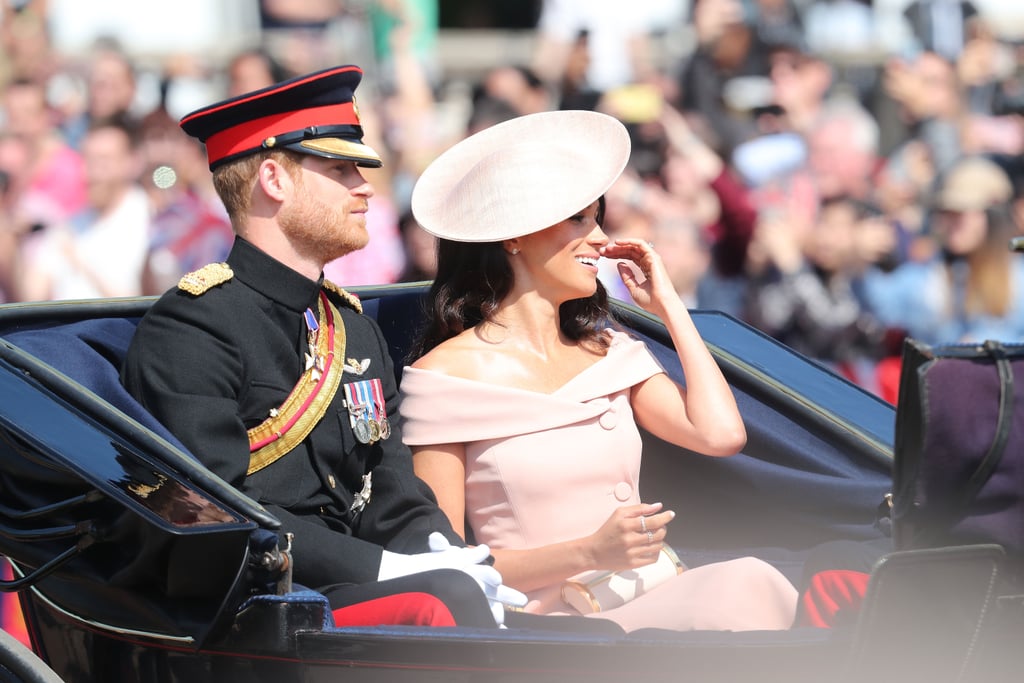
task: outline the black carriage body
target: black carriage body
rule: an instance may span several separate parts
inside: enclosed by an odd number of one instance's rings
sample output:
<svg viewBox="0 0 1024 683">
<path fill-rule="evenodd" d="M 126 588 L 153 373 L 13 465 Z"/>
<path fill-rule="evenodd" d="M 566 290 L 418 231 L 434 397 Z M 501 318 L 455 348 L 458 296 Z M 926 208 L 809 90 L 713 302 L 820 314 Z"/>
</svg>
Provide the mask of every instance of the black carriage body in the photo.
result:
<svg viewBox="0 0 1024 683">
<path fill-rule="evenodd" d="M 738 680 L 819 681 L 898 671 L 900 661 L 921 673 L 909 638 L 896 654 L 874 643 L 885 628 L 867 629 L 866 622 L 843 628 L 740 633 L 643 631 L 620 637 L 514 629 L 492 630 L 337 626 L 322 595 L 297 587 L 283 593 L 257 561 L 271 551 L 278 520 L 204 468 L 119 388 L 116 371 L 135 325 L 153 299 L 0 305 L 0 550 L 12 563 L 35 650 L 64 681 L 184 681 L 505 681 Z M 689 566 L 750 554 L 769 560 L 799 584 L 803 558 L 812 547 L 831 541 L 887 542 L 877 511 L 891 487 L 894 408 L 727 315 L 696 311 L 693 318 L 736 394 L 749 433 L 745 452 L 731 458 L 705 458 L 645 435 L 641 486 L 646 500 L 661 500 L 679 515 L 668 539 Z M 959 599 L 939 586 L 946 600 L 928 601 L 931 612 L 910 611 L 916 619 L 931 619 L 935 610 L 966 609 L 969 617 L 920 632 L 918 648 L 934 654 L 936 642 L 947 642 L 940 656 L 927 656 L 924 671 L 944 681 L 952 662 L 966 662 L 981 615 L 973 608 L 991 596 L 966 590 Z M 425 284 L 356 289 L 367 313 L 378 319 L 399 371 L 419 318 Z M 616 304 L 617 313 L 629 330 L 646 341 L 670 375 L 684 381 L 667 332 L 661 322 L 631 306 Z M 929 565 L 950 568 L 943 580 L 970 587 L 998 563 L 998 548 L 928 557 Z M 893 579 L 885 585 L 926 584 L 927 573 L 896 558 L 882 569 Z M 868 616 L 879 619 L 890 613 L 870 602 Z"/>
</svg>

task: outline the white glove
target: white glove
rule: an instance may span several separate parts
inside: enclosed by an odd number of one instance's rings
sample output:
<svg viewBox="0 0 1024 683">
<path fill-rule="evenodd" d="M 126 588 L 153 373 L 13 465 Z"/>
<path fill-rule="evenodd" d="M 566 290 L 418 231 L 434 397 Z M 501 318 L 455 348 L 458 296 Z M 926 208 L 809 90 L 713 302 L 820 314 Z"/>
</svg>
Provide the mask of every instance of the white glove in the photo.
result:
<svg viewBox="0 0 1024 683">
<path fill-rule="evenodd" d="M 455 569 L 465 572 L 477 582 L 488 601 L 497 626 L 504 625 L 504 604 L 519 607 L 525 606 L 528 597 L 518 591 L 503 585 L 500 573 L 490 565 L 482 564 L 490 555 L 489 547 L 485 545 L 470 547 L 454 547 L 440 532 L 434 532 L 427 538 L 431 552 L 409 555 L 383 551 L 377 580 L 386 580 L 417 573 L 446 568 Z"/>
<path fill-rule="evenodd" d="M 482 562 L 490 555 L 488 546 L 464 547 L 452 547 L 440 533 L 431 534 L 431 539 L 436 535 L 443 539 L 447 547 L 426 553 L 412 554 L 405 554 L 383 551 L 377 580 L 387 580 L 403 576 L 444 568 L 459 569 Z"/>
<path fill-rule="evenodd" d="M 527 596 L 515 589 L 504 585 L 500 572 L 491 565 L 476 563 L 458 568 L 472 577 L 480 587 L 488 601 L 493 616 L 497 625 L 502 628 L 504 622 L 505 606 L 524 607 L 528 600 Z M 434 532 L 428 538 L 428 545 L 433 553 L 441 553 L 448 552 L 452 547 L 446 537 L 438 532 Z M 490 554 L 489 548 L 485 543 L 475 547 L 487 549 L 480 562 L 485 561 Z"/>
<path fill-rule="evenodd" d="M 461 570 L 468 574 L 476 581 L 483 591 L 488 601 L 493 618 L 499 627 L 504 627 L 505 610 L 506 606 L 521 608 L 525 606 L 528 600 L 527 596 L 517 590 L 503 584 L 502 576 L 493 566 L 479 564 L 465 567 Z"/>
</svg>

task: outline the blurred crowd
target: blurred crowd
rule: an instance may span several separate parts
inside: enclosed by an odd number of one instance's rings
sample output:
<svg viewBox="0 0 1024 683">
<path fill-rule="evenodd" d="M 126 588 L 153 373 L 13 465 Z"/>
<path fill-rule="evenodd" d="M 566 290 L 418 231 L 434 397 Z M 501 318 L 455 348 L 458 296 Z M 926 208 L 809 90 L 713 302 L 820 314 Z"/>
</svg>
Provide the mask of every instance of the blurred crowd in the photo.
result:
<svg viewBox="0 0 1024 683">
<path fill-rule="evenodd" d="M 346 286 L 431 279 L 434 243 L 409 213 L 409 195 L 419 173 L 440 151 L 478 129 L 520 114 L 559 108 L 593 108 L 619 117 L 631 131 L 635 147 L 628 170 L 609 193 L 605 230 L 612 236 L 641 236 L 653 242 L 675 276 L 679 295 L 690 307 L 724 310 L 893 402 L 900 345 L 907 334 L 929 343 L 1024 339 L 1024 258 L 1007 247 L 1024 219 L 1024 49 L 977 6 L 957 0 L 907 0 L 899 15 L 903 39 L 881 43 L 872 0 L 636 0 L 625 5 L 607 0 L 540 0 L 528 58 L 490 66 L 470 81 L 446 74 L 439 56 L 439 0 L 258 0 L 262 31 L 258 43 L 223 60 L 193 53 L 144 63 L 112 39 L 99 38 L 87 55 L 63 55 L 52 46 L 45 0 L 4 2 L 0 63 L 0 302 L 158 294 L 175 284 L 182 274 L 226 256 L 233 233 L 212 186 L 202 146 L 179 130 L 177 120 L 193 107 L 334 64 L 359 63 L 367 72 L 359 103 L 367 141 L 383 154 L 385 167 L 366 171 L 376 190 L 369 215 L 370 247 L 327 266 L 327 277 Z M 613 296 L 628 298 L 609 263 L 601 277 Z M 201 83 L 203 99 L 186 96 Z"/>
</svg>

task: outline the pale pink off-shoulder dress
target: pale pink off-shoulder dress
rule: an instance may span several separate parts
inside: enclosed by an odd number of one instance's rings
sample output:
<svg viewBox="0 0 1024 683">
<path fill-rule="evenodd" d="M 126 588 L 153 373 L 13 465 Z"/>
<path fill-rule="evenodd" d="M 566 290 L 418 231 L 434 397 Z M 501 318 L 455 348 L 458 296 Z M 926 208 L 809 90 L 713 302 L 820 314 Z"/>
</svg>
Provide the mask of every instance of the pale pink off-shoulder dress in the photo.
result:
<svg viewBox="0 0 1024 683">
<path fill-rule="evenodd" d="M 476 540 L 495 549 L 536 547 L 591 535 L 618 507 L 640 503 L 639 482 L 642 444 L 629 401 L 630 388 L 663 370 L 642 342 L 615 331 L 608 354 L 549 395 L 408 367 L 403 371 L 401 408 L 403 437 L 410 446 L 463 443 L 466 450 L 466 517 Z M 625 605 L 594 615 L 614 620 L 627 630 L 646 628 L 742 630 L 789 628 L 794 616 L 798 591 L 777 569 L 758 559 L 748 557 L 690 569 Z M 574 613 L 560 598 L 561 582 L 529 593 L 528 612 L 552 614 Z"/>
</svg>

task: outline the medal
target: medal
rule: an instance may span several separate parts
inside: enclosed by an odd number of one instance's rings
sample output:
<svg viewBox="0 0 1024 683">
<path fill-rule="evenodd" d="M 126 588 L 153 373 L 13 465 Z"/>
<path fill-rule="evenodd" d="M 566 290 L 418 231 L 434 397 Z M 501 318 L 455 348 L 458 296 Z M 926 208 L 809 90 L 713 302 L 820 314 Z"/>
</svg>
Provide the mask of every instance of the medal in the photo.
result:
<svg viewBox="0 0 1024 683">
<path fill-rule="evenodd" d="M 370 427 L 367 420 L 357 419 L 353 425 L 353 430 L 357 440 L 361 443 L 366 444 L 370 444 L 372 436 Z"/>
<path fill-rule="evenodd" d="M 349 383 L 344 385 L 351 425 L 358 442 L 366 444 L 373 444 L 383 438 L 387 439 L 391 432 L 391 427 L 388 422 L 384 404 L 382 382 L 378 378 Z"/>
<path fill-rule="evenodd" d="M 368 415 L 370 408 L 369 402 L 364 397 L 365 392 L 363 386 L 366 382 L 356 382 L 343 385 L 346 397 L 346 404 L 350 418 L 350 424 L 357 441 L 363 444 L 368 444 L 372 442 L 372 435 Z"/>
</svg>

